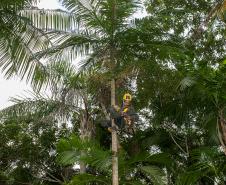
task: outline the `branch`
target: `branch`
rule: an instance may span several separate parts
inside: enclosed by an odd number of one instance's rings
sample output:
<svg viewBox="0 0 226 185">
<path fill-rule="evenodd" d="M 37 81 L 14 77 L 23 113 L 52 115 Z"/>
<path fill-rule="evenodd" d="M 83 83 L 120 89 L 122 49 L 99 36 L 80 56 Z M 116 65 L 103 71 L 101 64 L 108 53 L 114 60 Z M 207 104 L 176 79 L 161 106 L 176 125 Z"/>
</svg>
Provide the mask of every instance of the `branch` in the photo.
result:
<svg viewBox="0 0 226 185">
<path fill-rule="evenodd" d="M 218 118 L 217 120 L 217 132 L 218 138 L 221 144 L 221 145 L 223 148 L 225 154 L 226 156 L 226 147 L 222 139 L 222 135 L 220 130 Z"/>
<path fill-rule="evenodd" d="M 53 182 L 63 184 L 63 182 L 57 179 L 57 180 L 52 179 L 47 177 L 43 177 L 33 176 L 34 177 L 37 179 L 46 181 L 51 182 Z"/>
<path fill-rule="evenodd" d="M 47 172 L 46 171 L 47 175 L 48 175 L 55 180 L 61 184 L 63 184 L 63 181 L 60 180 L 53 175 Z"/>
<path fill-rule="evenodd" d="M 177 143 L 173 136 L 171 132 L 169 130 L 169 134 L 172 139 L 174 142 L 179 148 L 182 152 L 186 154 L 186 156 L 189 156 L 189 154 Z"/>
<path fill-rule="evenodd" d="M 101 108 L 104 114 L 104 115 L 107 120 L 110 120 L 110 117 L 108 113 L 107 114 L 107 110 L 105 106 L 102 102 L 100 102 Z"/>
<path fill-rule="evenodd" d="M 194 33 L 192 37 L 198 39 L 204 31 L 203 28 L 203 27 L 207 27 L 208 24 L 212 17 L 215 16 L 217 11 L 221 8 L 223 1 L 219 2 L 216 6 L 213 7 L 205 19 L 195 31 L 194 29 Z"/>
<path fill-rule="evenodd" d="M 56 182 L 60 184 L 63 184 L 64 182 L 57 178 L 53 175 L 46 171 L 46 175 L 48 175 L 52 178 L 44 177 L 40 177 L 32 175 L 34 177 L 41 180 L 52 182 Z M 39 167 L 44 171 L 45 171 L 45 169 L 49 168 L 44 164 L 41 163 L 39 164 L 43 167 Z"/>
<path fill-rule="evenodd" d="M 186 136 L 185 140 L 186 150 L 189 157 L 189 151 L 187 138 Z"/>
</svg>

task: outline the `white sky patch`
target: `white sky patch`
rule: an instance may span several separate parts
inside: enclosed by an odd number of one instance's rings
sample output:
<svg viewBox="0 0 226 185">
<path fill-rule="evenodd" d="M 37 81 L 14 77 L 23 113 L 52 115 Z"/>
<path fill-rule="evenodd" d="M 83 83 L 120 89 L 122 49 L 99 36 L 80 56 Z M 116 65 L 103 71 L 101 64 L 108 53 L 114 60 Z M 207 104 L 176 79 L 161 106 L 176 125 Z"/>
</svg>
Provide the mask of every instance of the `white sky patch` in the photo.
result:
<svg viewBox="0 0 226 185">
<path fill-rule="evenodd" d="M 59 5 L 61 4 L 57 1 L 59 0 L 39 0 L 41 1 L 37 4 L 38 8 L 43 9 L 41 8 L 48 9 L 59 9 L 63 7 Z"/>
<path fill-rule="evenodd" d="M 2 109 L 8 106 L 12 105 L 12 102 L 9 102 L 10 97 L 14 97 L 19 94 L 23 94 L 21 93 L 25 90 L 28 90 L 30 87 L 23 81 L 18 80 L 20 79 L 13 78 L 8 80 L 4 79 L 3 75 L 4 74 L 0 73 L 0 109 Z"/>
</svg>

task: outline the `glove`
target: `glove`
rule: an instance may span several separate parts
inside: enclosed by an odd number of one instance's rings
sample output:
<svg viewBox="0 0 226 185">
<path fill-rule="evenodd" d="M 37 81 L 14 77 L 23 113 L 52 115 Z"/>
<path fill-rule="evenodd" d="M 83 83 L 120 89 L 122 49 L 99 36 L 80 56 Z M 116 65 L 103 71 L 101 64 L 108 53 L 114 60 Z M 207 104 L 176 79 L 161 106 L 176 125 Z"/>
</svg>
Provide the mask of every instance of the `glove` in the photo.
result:
<svg viewBox="0 0 226 185">
<path fill-rule="evenodd" d="M 116 105 L 113 105 L 113 107 L 118 113 L 120 111 L 120 107 Z"/>
</svg>

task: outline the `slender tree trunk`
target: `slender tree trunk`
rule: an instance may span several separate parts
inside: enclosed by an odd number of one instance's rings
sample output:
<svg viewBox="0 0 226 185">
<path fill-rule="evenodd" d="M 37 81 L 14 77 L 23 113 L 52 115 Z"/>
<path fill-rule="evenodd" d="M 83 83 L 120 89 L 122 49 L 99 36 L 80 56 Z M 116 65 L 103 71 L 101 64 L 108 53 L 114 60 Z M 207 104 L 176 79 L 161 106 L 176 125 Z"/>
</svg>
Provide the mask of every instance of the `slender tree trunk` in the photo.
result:
<svg viewBox="0 0 226 185">
<path fill-rule="evenodd" d="M 82 161 L 80 161 L 80 174 L 82 174 L 86 173 L 86 164 Z M 85 154 L 85 152 L 83 151 L 81 151 L 81 156 L 82 158 Z"/>
<path fill-rule="evenodd" d="M 112 185 L 117 185 L 119 184 L 118 171 L 118 142 L 117 133 L 115 129 L 115 123 L 113 118 L 112 121 L 112 159 Z M 113 1 L 112 18 L 112 26 L 113 24 L 112 31 L 112 36 L 111 40 L 112 44 L 111 47 L 112 47 L 110 55 L 111 55 L 110 59 L 113 66 L 112 70 L 113 69 L 114 69 L 116 63 L 115 62 L 115 48 L 114 39 L 115 35 L 116 13 L 116 0 Z M 115 97 L 115 80 L 114 77 L 111 81 L 111 105 L 115 105 L 116 98 Z"/>
<path fill-rule="evenodd" d="M 118 175 L 118 148 L 117 133 L 115 129 L 114 130 L 115 126 L 114 119 L 112 119 L 112 129 L 113 127 L 112 132 L 112 185 L 117 185 L 119 184 Z M 115 105 L 115 79 L 112 79 L 111 82 L 111 105 Z"/>
<path fill-rule="evenodd" d="M 224 117 L 223 109 L 219 111 L 219 122 L 217 123 L 218 135 L 220 142 L 226 156 L 226 121 Z"/>
<path fill-rule="evenodd" d="M 84 141 L 86 137 L 86 133 L 84 132 L 86 132 L 86 128 L 85 128 L 87 123 L 86 122 L 85 116 L 83 114 L 81 119 L 80 126 L 81 133 L 80 137 L 82 141 Z M 82 174 L 86 173 L 86 164 L 82 161 L 80 161 L 80 174 Z M 85 151 L 81 151 L 81 154 L 80 154 L 82 158 L 85 154 Z"/>
<path fill-rule="evenodd" d="M 84 109 L 81 114 L 81 118 L 80 127 L 81 134 L 80 137 L 82 141 L 90 140 L 92 136 L 94 127 L 92 121 L 90 119 L 88 107 L 88 102 L 87 97 L 88 97 L 85 92 L 81 92 L 81 96 L 83 100 L 84 105 Z M 80 174 L 82 174 L 86 173 L 86 164 L 82 161 L 80 161 Z M 83 157 L 86 155 L 86 152 L 82 150 L 80 154 L 82 158 Z"/>
</svg>

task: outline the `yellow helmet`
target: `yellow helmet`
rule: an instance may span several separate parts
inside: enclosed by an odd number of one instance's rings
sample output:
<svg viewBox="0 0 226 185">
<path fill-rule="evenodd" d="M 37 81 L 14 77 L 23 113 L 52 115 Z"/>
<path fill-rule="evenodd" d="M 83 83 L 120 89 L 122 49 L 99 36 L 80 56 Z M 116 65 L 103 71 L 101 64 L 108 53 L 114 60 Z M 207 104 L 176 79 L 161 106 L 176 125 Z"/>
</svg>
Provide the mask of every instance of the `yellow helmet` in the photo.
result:
<svg viewBox="0 0 226 185">
<path fill-rule="evenodd" d="M 125 95 L 124 93 L 123 100 L 126 101 L 131 101 L 132 100 L 132 96 L 128 93 L 126 93 Z"/>
</svg>

